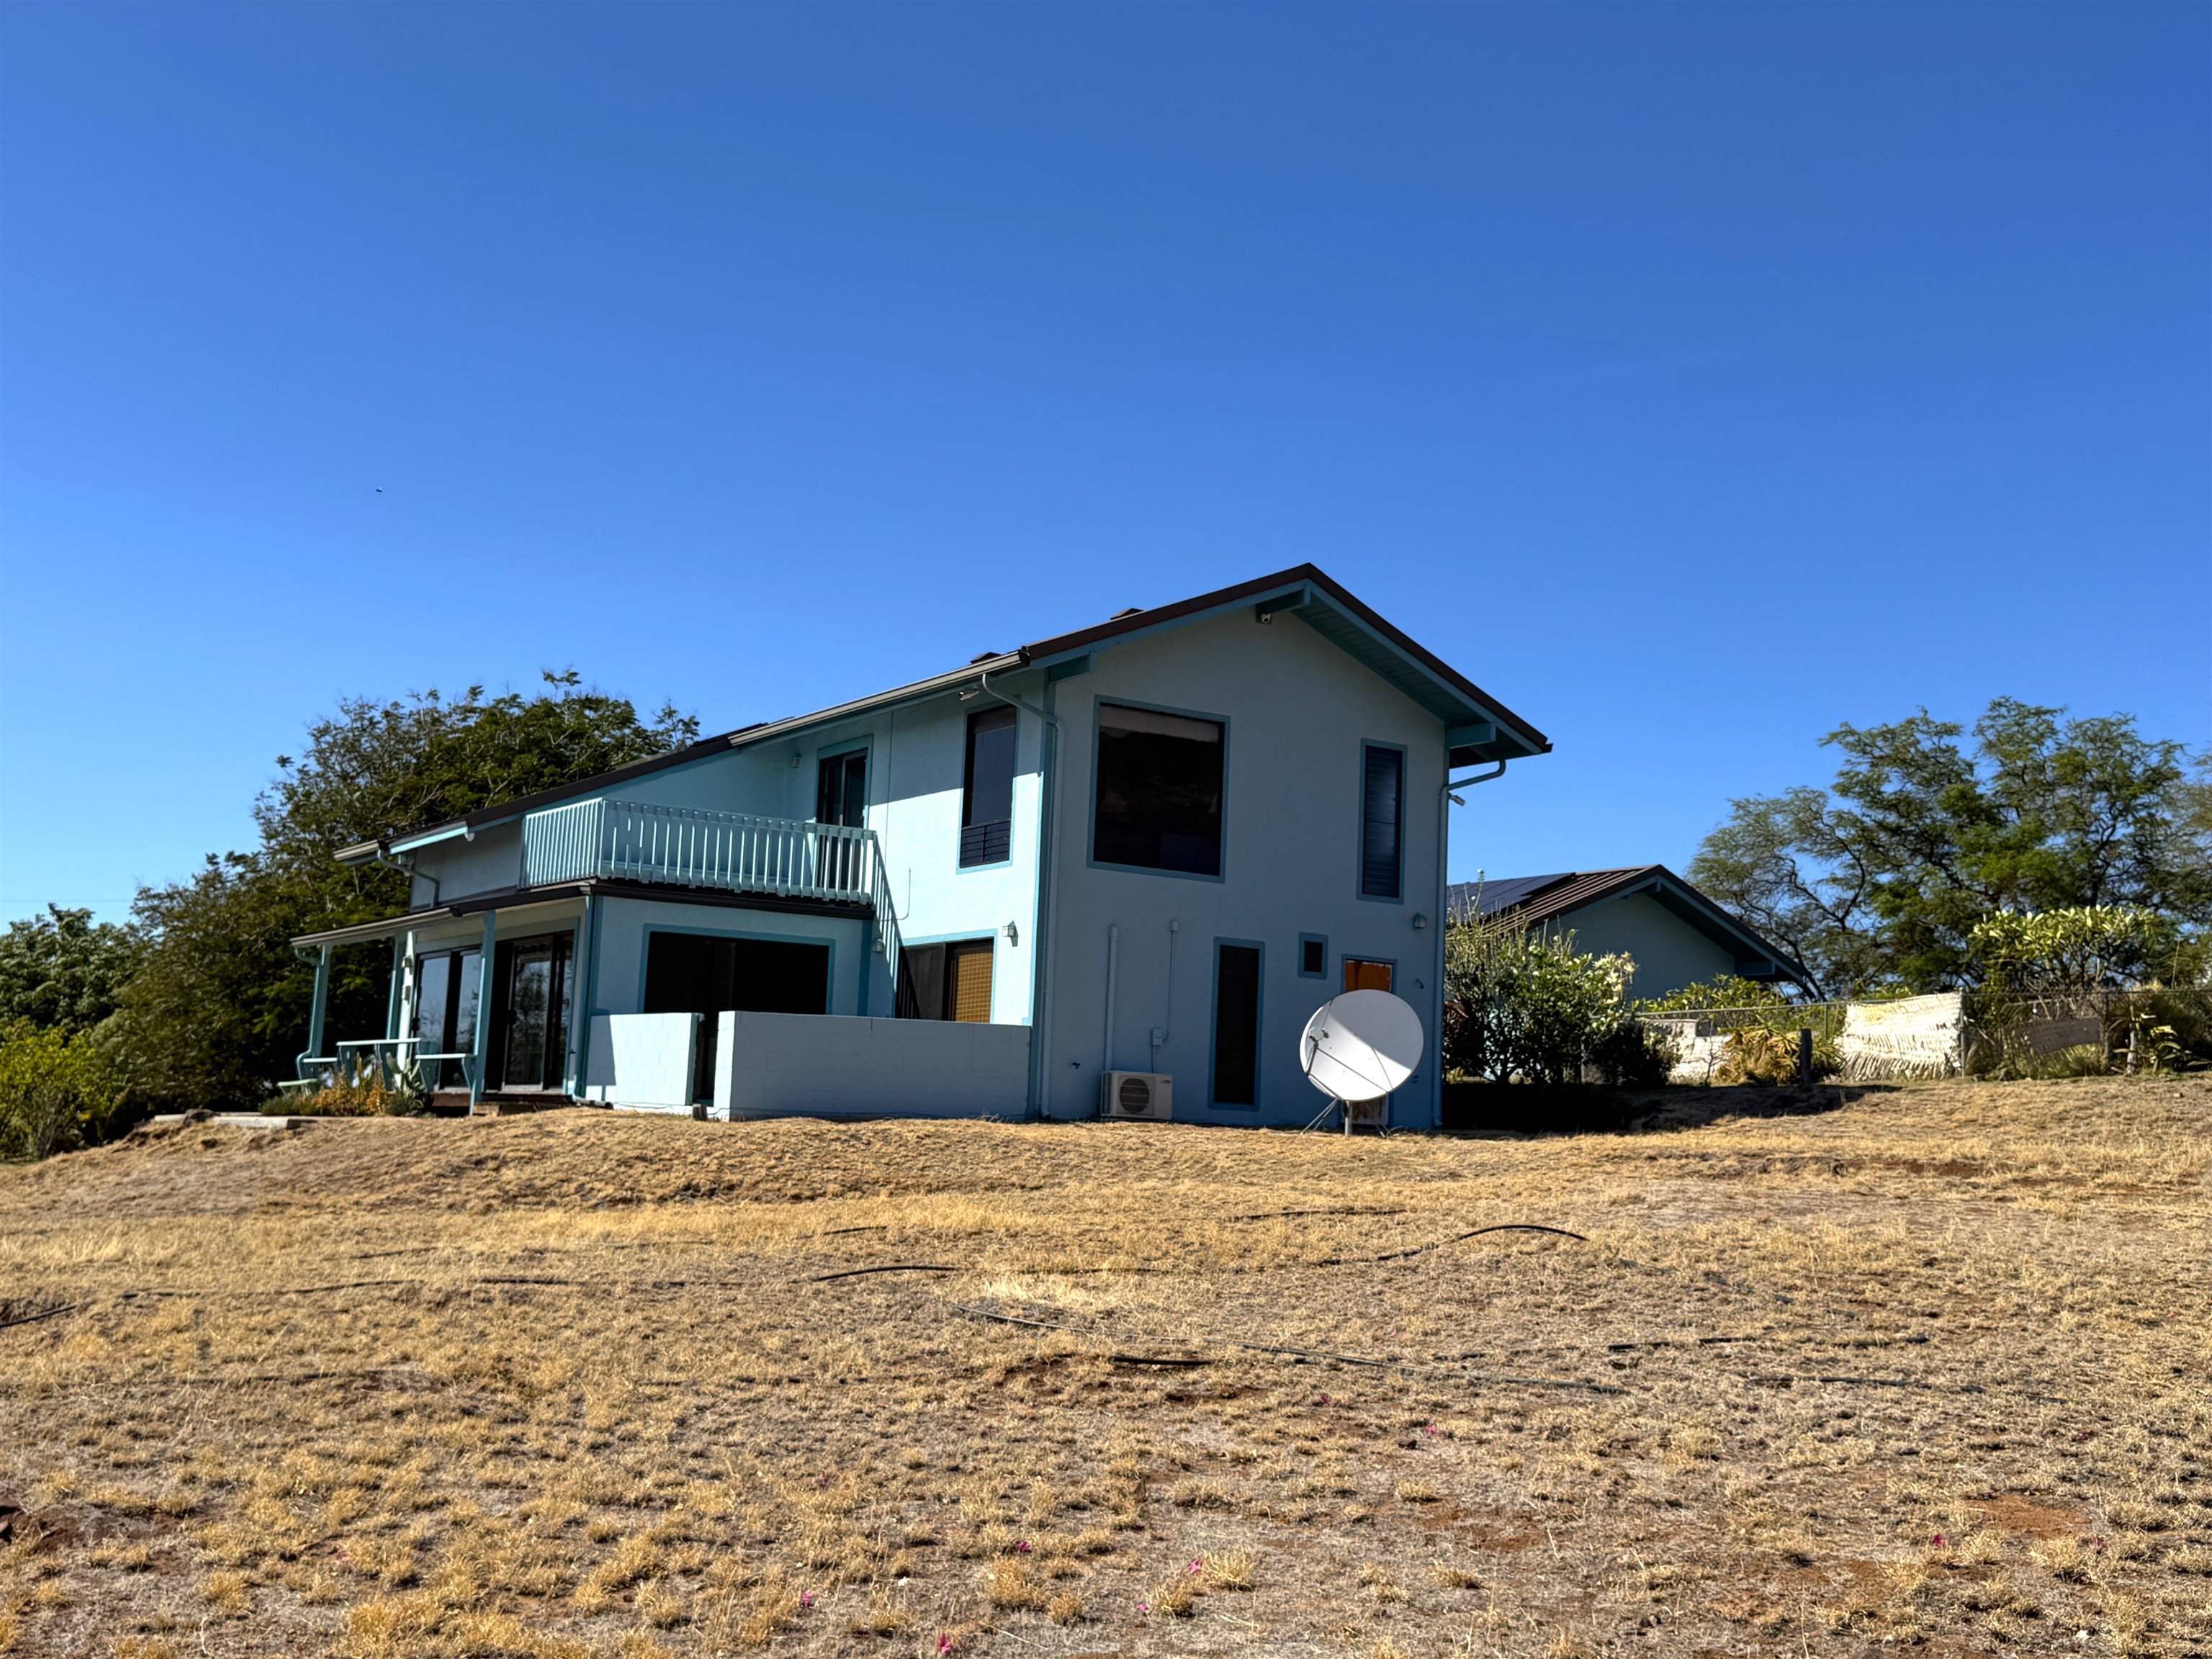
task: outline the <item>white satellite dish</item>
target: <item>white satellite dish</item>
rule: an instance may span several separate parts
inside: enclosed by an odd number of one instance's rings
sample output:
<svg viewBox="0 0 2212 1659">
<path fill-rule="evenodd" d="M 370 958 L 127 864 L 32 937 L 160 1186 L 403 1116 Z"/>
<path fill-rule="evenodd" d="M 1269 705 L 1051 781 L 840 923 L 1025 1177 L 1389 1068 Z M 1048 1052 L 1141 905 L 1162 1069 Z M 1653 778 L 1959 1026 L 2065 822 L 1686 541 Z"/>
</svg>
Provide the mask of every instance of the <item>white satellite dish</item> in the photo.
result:
<svg viewBox="0 0 2212 1659">
<path fill-rule="evenodd" d="M 1389 992 L 1368 989 L 1348 992 L 1323 1005 L 1309 1020 L 1300 1041 L 1300 1064 L 1310 1081 L 1339 1106 L 1378 1099 L 1403 1086 L 1419 1066 L 1425 1046 L 1425 1035 L 1419 1015 L 1407 1003 Z M 1352 1119 L 1347 1109 L 1345 1124 L 1348 1133 Z"/>
</svg>

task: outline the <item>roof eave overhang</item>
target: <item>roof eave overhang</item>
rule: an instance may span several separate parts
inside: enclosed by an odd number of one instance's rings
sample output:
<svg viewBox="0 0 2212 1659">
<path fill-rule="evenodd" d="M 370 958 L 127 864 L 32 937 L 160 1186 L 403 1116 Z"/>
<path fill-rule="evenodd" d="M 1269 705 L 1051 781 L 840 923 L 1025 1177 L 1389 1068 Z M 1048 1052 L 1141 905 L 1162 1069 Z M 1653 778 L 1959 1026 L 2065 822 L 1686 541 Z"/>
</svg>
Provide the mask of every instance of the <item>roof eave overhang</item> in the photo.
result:
<svg viewBox="0 0 2212 1659">
<path fill-rule="evenodd" d="M 1182 602 L 1030 644 L 1023 653 L 1031 665 L 1048 670 L 1100 648 L 1249 608 L 1256 622 L 1270 623 L 1286 614 L 1311 627 L 1445 723 L 1450 764 L 1472 765 L 1543 754 L 1553 747 L 1547 738 L 1409 638 L 1310 564 Z"/>
</svg>

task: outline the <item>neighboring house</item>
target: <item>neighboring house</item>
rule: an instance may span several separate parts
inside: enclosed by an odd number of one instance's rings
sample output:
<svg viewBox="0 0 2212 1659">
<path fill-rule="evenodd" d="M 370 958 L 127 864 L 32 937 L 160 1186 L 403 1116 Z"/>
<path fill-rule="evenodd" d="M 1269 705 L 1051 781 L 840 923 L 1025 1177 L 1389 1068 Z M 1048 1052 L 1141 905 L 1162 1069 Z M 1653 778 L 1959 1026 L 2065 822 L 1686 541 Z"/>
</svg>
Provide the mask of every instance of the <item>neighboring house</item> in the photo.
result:
<svg viewBox="0 0 2212 1659">
<path fill-rule="evenodd" d="M 1793 959 L 1664 866 L 1656 866 L 1537 876 L 1452 885 L 1447 909 L 1451 919 L 1509 917 L 1527 929 L 1572 934 L 1577 949 L 1594 954 L 1626 953 L 1638 965 L 1631 994 L 1638 998 L 1658 998 L 1687 985 L 1728 975 L 1763 981 L 1798 979 L 1804 971 Z"/>
<path fill-rule="evenodd" d="M 1302 1123 L 1324 1104 L 1301 1076 L 1297 1040 L 1314 1007 L 1346 987 L 1388 987 L 1421 1012 L 1431 1057 L 1389 1109 L 1401 1126 L 1437 1121 L 1446 796 L 1452 767 L 1502 767 L 1551 746 L 1539 732 L 1311 566 L 978 658 L 952 672 L 811 714 L 748 727 L 562 788 L 344 850 L 345 862 L 396 864 L 413 879 L 409 913 L 295 940 L 322 960 L 304 1077 L 319 1060 L 330 947 L 391 938 L 396 971 L 386 1048 L 415 1054 L 434 1085 L 471 1093 L 679 1105 L 711 1098 L 720 1111 L 958 1112 L 1069 1118 L 1097 1113 L 1105 1071 L 1168 1074 L 1177 1120 Z"/>
</svg>

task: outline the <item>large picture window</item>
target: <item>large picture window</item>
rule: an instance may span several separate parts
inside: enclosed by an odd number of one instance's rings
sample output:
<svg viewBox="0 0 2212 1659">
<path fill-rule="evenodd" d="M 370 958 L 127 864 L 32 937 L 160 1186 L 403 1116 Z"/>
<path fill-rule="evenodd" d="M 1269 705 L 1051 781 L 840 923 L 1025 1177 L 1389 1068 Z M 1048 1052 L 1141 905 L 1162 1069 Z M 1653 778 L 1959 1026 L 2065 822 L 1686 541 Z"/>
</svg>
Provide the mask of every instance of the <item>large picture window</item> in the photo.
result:
<svg viewBox="0 0 2212 1659">
<path fill-rule="evenodd" d="M 1402 894 L 1402 807 L 1404 752 L 1395 748 L 1369 744 L 1363 748 L 1363 788 L 1361 831 L 1361 896 L 1397 901 Z"/>
<path fill-rule="evenodd" d="M 1092 857 L 1096 862 L 1218 878 L 1222 873 L 1222 835 L 1225 746 L 1224 726 L 1214 720 L 1103 702 L 1099 710 Z"/>
<path fill-rule="evenodd" d="M 962 868 L 1002 862 L 1011 856 L 1011 822 L 1017 738 L 1015 709 L 1003 706 L 977 712 L 969 717 L 959 860 Z"/>
</svg>

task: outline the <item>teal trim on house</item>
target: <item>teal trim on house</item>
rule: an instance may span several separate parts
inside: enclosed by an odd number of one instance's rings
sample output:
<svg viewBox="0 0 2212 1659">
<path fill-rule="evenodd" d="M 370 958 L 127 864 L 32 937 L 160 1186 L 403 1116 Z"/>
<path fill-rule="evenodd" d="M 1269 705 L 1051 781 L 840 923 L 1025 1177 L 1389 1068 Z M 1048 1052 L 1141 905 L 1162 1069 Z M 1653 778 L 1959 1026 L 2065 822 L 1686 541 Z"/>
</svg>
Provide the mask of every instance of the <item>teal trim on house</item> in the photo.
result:
<svg viewBox="0 0 2212 1659">
<path fill-rule="evenodd" d="M 1360 770 L 1354 793 L 1357 818 L 1353 840 L 1355 851 L 1354 895 L 1361 901 L 1403 906 L 1405 900 L 1406 844 L 1409 824 L 1408 799 L 1410 779 L 1409 751 L 1406 744 L 1374 739 L 1363 739 L 1359 746 Z M 1391 896 L 1366 891 L 1367 842 L 1365 800 L 1369 753 L 1378 750 L 1395 753 L 1399 758 L 1399 787 L 1395 882 L 1398 891 Z"/>
<path fill-rule="evenodd" d="M 837 950 L 835 938 L 811 934 L 772 933 L 738 929 L 647 923 L 642 927 L 636 981 L 641 1001 L 646 984 L 653 938 L 659 934 L 681 935 L 820 947 L 825 951 L 823 1014 L 834 1013 L 837 997 Z M 863 963 L 862 982 L 865 995 L 866 966 Z"/>
<path fill-rule="evenodd" d="M 472 1115 L 486 1091 L 489 1048 L 493 1027 L 499 1023 L 495 1012 L 497 909 L 489 908 L 483 914 L 478 967 L 479 983 L 469 1079 L 470 1109 Z"/>
<path fill-rule="evenodd" d="M 1299 952 L 1296 969 L 1298 977 L 1326 981 L 1329 976 L 1328 938 L 1324 934 L 1305 933 L 1298 935 Z M 1304 965 L 1305 948 L 1310 943 L 1321 946 L 1322 960 L 1319 968 L 1310 972 Z"/>
<path fill-rule="evenodd" d="M 1227 882 L 1229 870 L 1230 800 L 1232 776 L 1231 722 L 1226 715 L 1203 710 L 1145 702 L 1120 695 L 1102 695 L 1093 698 L 1091 741 L 1089 807 L 1082 830 L 1086 866 L 1093 870 L 1220 884 Z M 1112 706 L 1176 716 L 1218 724 L 1222 729 L 1222 798 L 1219 831 L 1219 870 L 1213 873 L 1182 871 L 1099 860 L 1095 854 L 1100 750 L 1099 733 L 1104 708 Z"/>
</svg>

